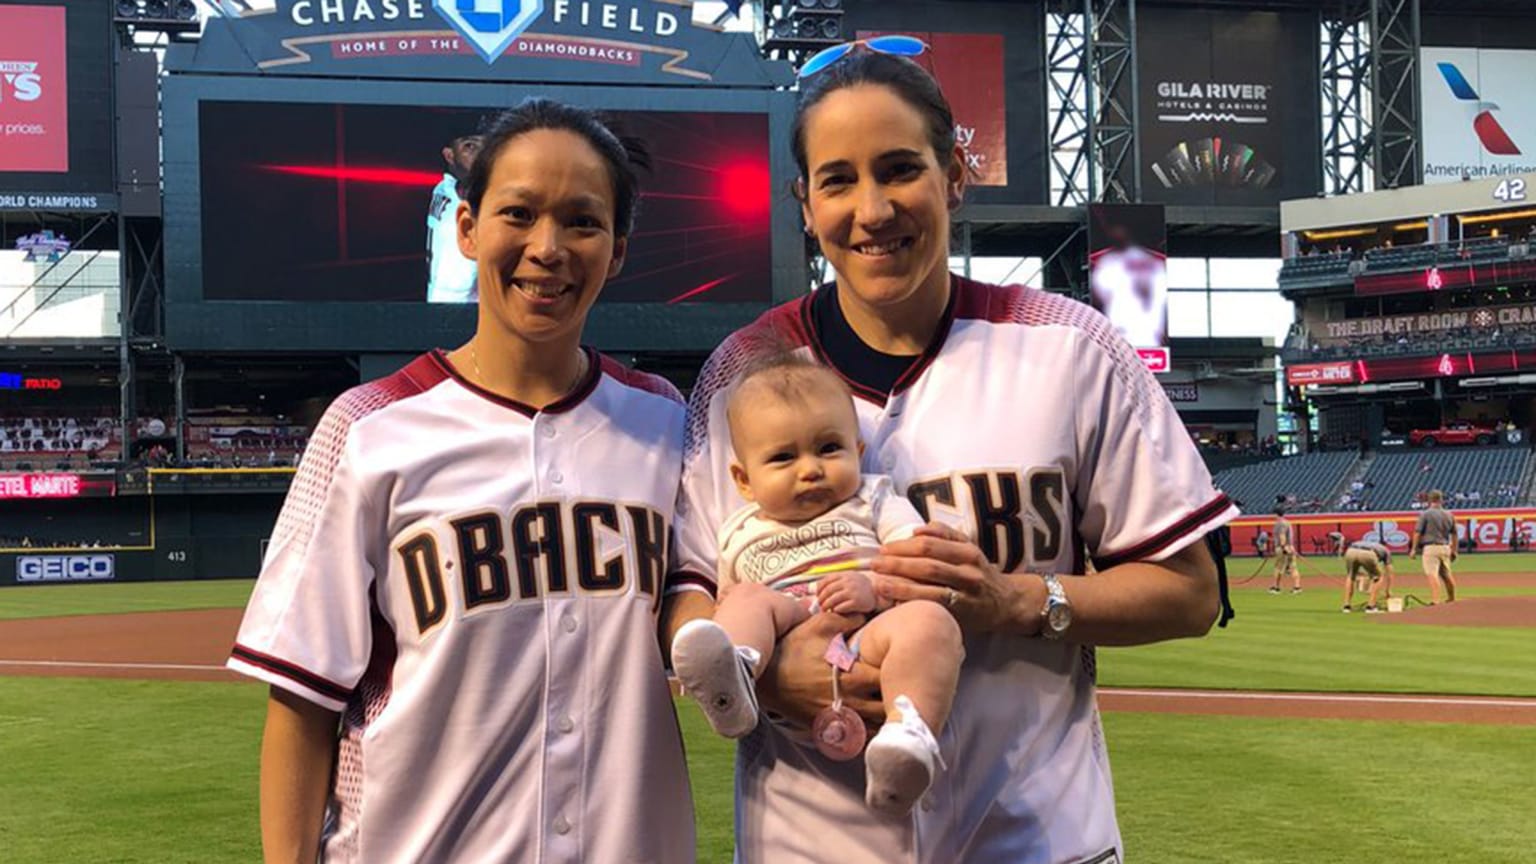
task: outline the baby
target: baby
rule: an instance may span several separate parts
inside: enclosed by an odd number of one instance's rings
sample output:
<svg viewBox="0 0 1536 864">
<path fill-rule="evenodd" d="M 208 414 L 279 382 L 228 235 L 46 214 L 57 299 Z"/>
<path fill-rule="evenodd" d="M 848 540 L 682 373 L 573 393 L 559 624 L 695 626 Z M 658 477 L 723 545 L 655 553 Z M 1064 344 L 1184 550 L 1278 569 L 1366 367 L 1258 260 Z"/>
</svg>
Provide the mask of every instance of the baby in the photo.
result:
<svg viewBox="0 0 1536 864">
<path fill-rule="evenodd" d="M 863 563 L 884 543 L 909 537 L 924 521 L 884 476 L 861 476 L 860 459 L 863 449 L 850 390 L 829 368 L 788 356 L 747 371 L 728 393 L 727 416 L 734 455 L 729 471 L 747 505 L 730 517 L 721 528 L 718 579 L 720 599 L 712 619 L 697 619 L 680 628 L 671 647 L 674 669 L 685 693 L 697 700 L 716 733 L 738 739 L 757 727 L 758 709 L 753 688 L 779 638 L 818 609 L 845 615 L 872 616 L 848 641 L 847 651 L 878 669 L 887 720 L 865 750 L 867 804 L 882 813 L 905 814 L 931 785 L 940 753 L 935 735 L 949 715 L 964 652 L 958 625 L 942 604 L 916 600 L 894 605 L 877 597 Z M 842 649 L 840 636 L 828 656 Z"/>
</svg>

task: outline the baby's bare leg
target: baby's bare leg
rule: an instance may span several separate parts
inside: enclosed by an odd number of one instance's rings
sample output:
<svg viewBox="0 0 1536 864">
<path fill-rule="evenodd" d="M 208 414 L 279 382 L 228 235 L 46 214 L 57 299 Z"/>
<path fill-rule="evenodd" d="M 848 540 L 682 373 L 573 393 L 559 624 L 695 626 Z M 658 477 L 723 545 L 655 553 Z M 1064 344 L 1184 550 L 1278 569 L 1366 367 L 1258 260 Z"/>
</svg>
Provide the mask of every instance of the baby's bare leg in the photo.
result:
<svg viewBox="0 0 1536 864">
<path fill-rule="evenodd" d="M 928 601 L 908 601 L 878 615 L 859 631 L 859 650 L 861 658 L 880 669 L 880 681 L 888 721 L 896 721 L 900 718 L 891 701 L 902 694 L 910 698 L 922 718 L 935 733 L 942 729 L 951 709 L 964 652 L 960 629 L 952 616 L 942 605 Z"/>
<path fill-rule="evenodd" d="M 799 600 L 775 591 L 760 583 L 741 583 L 724 590 L 712 619 L 728 634 L 734 646 L 751 648 L 757 651 L 761 660 L 753 671 L 754 677 L 761 673 L 765 661 L 773 654 L 778 638 L 809 617 L 809 613 Z"/>
</svg>

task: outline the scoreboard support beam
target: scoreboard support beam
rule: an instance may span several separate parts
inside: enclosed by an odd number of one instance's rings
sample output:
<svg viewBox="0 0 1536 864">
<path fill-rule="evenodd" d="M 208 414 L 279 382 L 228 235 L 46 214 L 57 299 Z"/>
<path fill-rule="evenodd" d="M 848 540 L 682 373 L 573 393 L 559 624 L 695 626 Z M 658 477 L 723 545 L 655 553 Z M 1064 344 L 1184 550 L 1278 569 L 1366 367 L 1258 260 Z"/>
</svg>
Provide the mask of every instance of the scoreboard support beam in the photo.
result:
<svg viewBox="0 0 1536 864">
<path fill-rule="evenodd" d="M 1421 180 L 1419 137 L 1420 95 L 1418 60 L 1421 40 L 1419 0 L 1371 0 L 1372 28 L 1372 73 L 1374 84 L 1376 126 L 1373 157 L 1379 186 L 1388 189 L 1420 184 Z"/>
<path fill-rule="evenodd" d="M 1081 206 L 1091 202 L 1135 202 L 1141 199 L 1141 169 L 1136 131 L 1139 112 L 1138 64 L 1136 42 L 1136 0 L 1053 0 L 1045 5 L 1045 31 L 1047 43 L 1046 72 L 1049 123 L 1050 199 L 1055 206 Z"/>
<path fill-rule="evenodd" d="M 1329 195 L 1348 194 L 1415 185 L 1421 182 L 1419 119 L 1421 115 L 1418 56 L 1421 45 L 1420 0 L 1347 0 L 1324 14 L 1322 22 L 1323 56 L 1322 74 L 1324 191 Z"/>
</svg>

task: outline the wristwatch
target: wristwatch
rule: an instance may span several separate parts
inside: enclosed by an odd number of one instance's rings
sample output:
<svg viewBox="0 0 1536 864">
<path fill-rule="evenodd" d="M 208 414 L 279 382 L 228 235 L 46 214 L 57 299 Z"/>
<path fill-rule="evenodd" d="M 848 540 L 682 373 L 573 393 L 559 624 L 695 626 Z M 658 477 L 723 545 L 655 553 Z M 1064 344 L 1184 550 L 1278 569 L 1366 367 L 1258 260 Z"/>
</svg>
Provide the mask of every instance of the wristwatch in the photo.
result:
<svg viewBox="0 0 1536 864">
<path fill-rule="evenodd" d="M 1072 607 L 1058 578 L 1052 573 L 1038 573 L 1048 592 L 1045 604 L 1041 611 L 1041 622 L 1040 635 L 1047 639 L 1060 639 L 1072 623 Z"/>
</svg>

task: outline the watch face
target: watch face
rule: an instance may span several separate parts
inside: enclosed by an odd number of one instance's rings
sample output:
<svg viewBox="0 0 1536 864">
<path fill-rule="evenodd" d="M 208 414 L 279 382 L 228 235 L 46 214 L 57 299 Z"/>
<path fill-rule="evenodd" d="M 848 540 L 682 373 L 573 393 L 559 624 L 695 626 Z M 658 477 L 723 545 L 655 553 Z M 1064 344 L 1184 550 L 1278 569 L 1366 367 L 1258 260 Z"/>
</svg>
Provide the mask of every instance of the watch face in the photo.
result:
<svg viewBox="0 0 1536 864">
<path fill-rule="evenodd" d="M 1063 604 L 1053 604 L 1047 612 L 1047 623 L 1051 630 L 1058 633 L 1065 631 L 1070 626 L 1072 614 L 1070 606 Z"/>
</svg>

